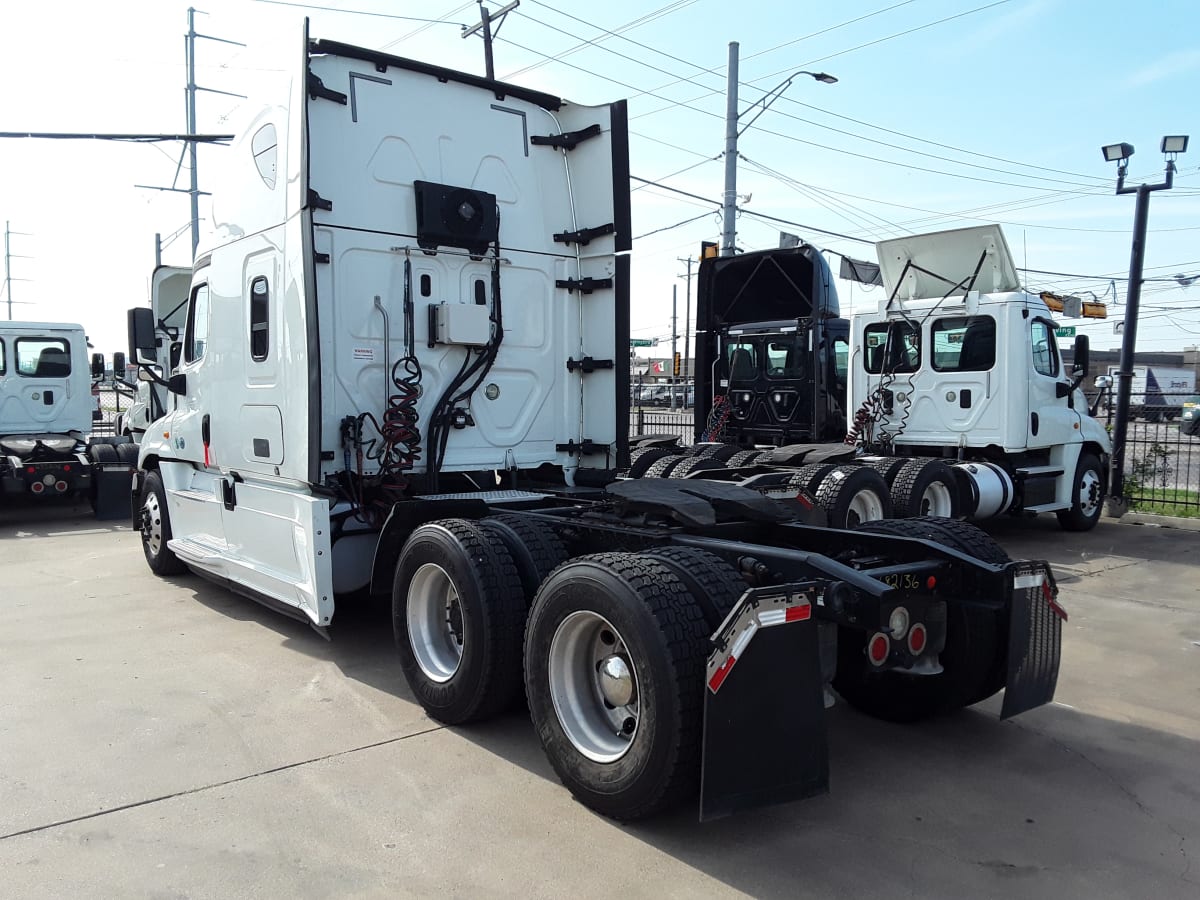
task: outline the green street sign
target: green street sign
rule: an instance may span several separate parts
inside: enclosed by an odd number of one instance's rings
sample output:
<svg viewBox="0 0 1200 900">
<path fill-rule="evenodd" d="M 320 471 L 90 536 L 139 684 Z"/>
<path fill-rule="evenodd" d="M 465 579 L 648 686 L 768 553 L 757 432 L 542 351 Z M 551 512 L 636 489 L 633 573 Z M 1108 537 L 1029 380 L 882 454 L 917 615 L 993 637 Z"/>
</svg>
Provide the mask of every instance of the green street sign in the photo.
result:
<svg viewBox="0 0 1200 900">
<path fill-rule="evenodd" d="M 1056 337 L 1063 338 L 1076 337 L 1076 326 L 1063 326 L 1055 329 Z"/>
<path fill-rule="evenodd" d="M 651 339 L 631 338 L 629 343 L 631 347 L 652 347 L 657 346 L 657 339 Z"/>
</svg>

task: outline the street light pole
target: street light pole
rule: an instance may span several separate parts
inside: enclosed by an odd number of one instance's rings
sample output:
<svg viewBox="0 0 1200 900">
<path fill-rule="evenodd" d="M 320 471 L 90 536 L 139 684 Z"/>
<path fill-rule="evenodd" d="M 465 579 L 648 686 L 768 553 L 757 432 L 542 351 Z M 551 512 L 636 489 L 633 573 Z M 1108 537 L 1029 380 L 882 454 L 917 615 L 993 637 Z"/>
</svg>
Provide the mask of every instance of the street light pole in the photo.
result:
<svg viewBox="0 0 1200 900">
<path fill-rule="evenodd" d="M 737 110 L 738 100 L 738 42 L 730 42 L 727 69 L 727 87 L 724 191 L 722 208 L 723 224 L 720 256 L 734 256 L 736 231 L 735 223 L 736 209 L 737 146 L 738 139 L 774 101 L 778 99 L 795 78 L 801 75 L 807 75 L 820 82 L 830 84 L 836 83 L 838 79 L 825 73 L 802 70 L 795 72 L 740 114 Z M 738 124 L 742 116 L 761 105 L 759 112 L 739 130 Z"/>
<path fill-rule="evenodd" d="M 1105 158 L 1118 161 L 1117 194 L 1136 194 L 1135 212 L 1123 334 L 1118 381 L 1116 416 L 1114 424 L 1110 484 L 1106 506 L 1110 516 L 1119 517 L 1128 510 L 1124 492 L 1126 447 L 1140 298 L 1142 284 L 1150 195 L 1153 191 L 1171 189 L 1175 172 L 1174 155 L 1186 149 L 1187 138 L 1163 138 L 1162 150 L 1168 157 L 1164 181 L 1156 184 L 1144 184 L 1127 188 L 1124 183 L 1129 158 L 1133 153 L 1133 147 L 1127 144 L 1111 145 L 1104 148 Z M 1182 140 L 1182 145 L 1168 142 Z"/>
</svg>

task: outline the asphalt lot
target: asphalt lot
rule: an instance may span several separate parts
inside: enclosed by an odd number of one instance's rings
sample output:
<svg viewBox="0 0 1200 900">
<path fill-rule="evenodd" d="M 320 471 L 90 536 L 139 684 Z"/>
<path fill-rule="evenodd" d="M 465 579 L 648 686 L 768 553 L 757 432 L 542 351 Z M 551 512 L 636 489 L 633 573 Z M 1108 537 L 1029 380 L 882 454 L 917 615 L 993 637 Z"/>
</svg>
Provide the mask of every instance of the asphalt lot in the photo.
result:
<svg viewBox="0 0 1200 900">
<path fill-rule="evenodd" d="M 1052 521 L 1003 521 L 992 530 L 1014 555 L 1047 558 L 1055 565 L 1069 614 L 1057 703 L 1001 724 L 998 698 L 945 720 L 909 727 L 875 722 L 839 705 L 829 715 L 833 783 L 830 796 L 699 825 L 690 809 L 636 827 L 615 825 L 577 805 L 556 780 L 526 719 L 519 713 L 481 727 L 449 730 L 429 721 L 411 699 L 393 659 L 387 619 L 371 609 L 339 610 L 332 639 L 196 578 L 155 579 L 145 567 L 138 538 L 125 526 L 91 520 L 85 507 L 0 507 L 0 684 L 0 895 L 15 897 L 593 896 L 1034 897 L 1200 897 L 1200 533 L 1104 521 L 1092 534 L 1067 536 Z"/>
</svg>

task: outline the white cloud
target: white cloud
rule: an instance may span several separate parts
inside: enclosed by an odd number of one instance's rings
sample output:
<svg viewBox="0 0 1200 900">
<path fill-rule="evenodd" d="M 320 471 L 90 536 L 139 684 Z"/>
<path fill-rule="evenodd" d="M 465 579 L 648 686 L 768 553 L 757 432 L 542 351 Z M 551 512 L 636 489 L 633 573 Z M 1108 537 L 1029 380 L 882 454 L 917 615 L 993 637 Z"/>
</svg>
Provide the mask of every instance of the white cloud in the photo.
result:
<svg viewBox="0 0 1200 900">
<path fill-rule="evenodd" d="M 1200 67 L 1200 50 L 1179 50 L 1166 56 L 1132 74 L 1128 80 L 1129 87 L 1142 87 L 1169 78 L 1174 77 Z"/>
</svg>

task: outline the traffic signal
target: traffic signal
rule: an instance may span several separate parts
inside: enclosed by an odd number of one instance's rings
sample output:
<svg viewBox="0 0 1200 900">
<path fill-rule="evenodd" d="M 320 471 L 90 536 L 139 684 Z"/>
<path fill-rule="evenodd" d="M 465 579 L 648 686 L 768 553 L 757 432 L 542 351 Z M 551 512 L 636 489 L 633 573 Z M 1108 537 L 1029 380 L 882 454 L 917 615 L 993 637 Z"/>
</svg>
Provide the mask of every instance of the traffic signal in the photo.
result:
<svg viewBox="0 0 1200 900">
<path fill-rule="evenodd" d="M 679 352 L 675 352 L 673 362 L 673 374 L 675 377 L 679 377 L 681 373 L 681 355 Z"/>
<path fill-rule="evenodd" d="M 711 258 L 715 258 L 719 256 L 719 248 L 717 242 L 707 241 L 701 241 L 700 260 Z"/>
</svg>

